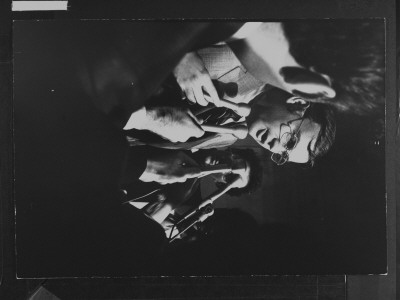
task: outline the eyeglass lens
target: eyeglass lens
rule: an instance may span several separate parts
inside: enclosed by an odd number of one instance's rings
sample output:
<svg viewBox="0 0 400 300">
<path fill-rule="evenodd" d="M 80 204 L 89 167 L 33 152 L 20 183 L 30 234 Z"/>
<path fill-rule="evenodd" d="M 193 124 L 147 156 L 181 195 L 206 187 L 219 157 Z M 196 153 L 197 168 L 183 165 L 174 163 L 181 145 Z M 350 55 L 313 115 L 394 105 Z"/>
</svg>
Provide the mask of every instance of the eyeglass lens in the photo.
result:
<svg viewBox="0 0 400 300">
<path fill-rule="evenodd" d="M 296 147 L 298 140 L 297 134 L 293 133 L 292 129 L 291 129 L 290 125 L 286 124 L 282 124 L 280 130 L 280 132 L 285 131 L 280 137 L 280 141 L 285 149 L 286 150 L 281 153 L 273 153 L 271 156 L 271 160 L 278 165 L 282 165 L 288 161 L 289 155 L 288 151 L 292 150 Z M 298 132 L 299 131 L 304 119 L 301 119 L 301 122 L 297 131 Z"/>
<path fill-rule="evenodd" d="M 286 151 L 282 153 L 273 153 L 271 156 L 271 160 L 278 165 L 281 165 L 287 162 L 288 158 L 288 154 Z"/>
</svg>

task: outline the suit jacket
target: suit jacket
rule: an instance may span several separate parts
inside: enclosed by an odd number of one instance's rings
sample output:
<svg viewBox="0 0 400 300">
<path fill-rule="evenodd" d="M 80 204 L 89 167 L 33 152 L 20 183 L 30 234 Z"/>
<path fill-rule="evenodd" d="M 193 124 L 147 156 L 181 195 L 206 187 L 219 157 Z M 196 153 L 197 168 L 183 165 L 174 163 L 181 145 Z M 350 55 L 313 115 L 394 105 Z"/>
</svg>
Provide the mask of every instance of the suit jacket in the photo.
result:
<svg viewBox="0 0 400 300">
<path fill-rule="evenodd" d="M 198 50 L 197 52 L 202 59 L 205 65 L 220 94 L 221 98 L 237 103 L 247 103 L 259 93 L 264 84 L 264 83 L 256 78 L 244 67 L 231 49 L 227 44 L 220 44 Z"/>
</svg>

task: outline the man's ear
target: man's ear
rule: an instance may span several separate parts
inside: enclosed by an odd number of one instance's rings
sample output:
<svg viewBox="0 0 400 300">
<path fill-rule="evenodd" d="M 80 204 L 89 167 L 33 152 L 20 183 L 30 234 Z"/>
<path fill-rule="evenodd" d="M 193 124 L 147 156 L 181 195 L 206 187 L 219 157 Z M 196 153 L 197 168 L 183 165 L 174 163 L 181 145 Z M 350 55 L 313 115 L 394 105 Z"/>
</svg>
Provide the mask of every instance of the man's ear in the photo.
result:
<svg viewBox="0 0 400 300">
<path fill-rule="evenodd" d="M 288 98 L 286 101 L 287 104 L 290 105 L 290 110 L 296 112 L 302 117 L 307 109 L 310 105 L 310 102 L 307 101 L 302 98 L 295 96 Z"/>
<path fill-rule="evenodd" d="M 310 105 L 308 101 L 307 101 L 302 98 L 295 96 L 288 98 L 286 101 L 287 104 L 295 104 L 303 106 L 309 107 L 309 104 Z"/>
<path fill-rule="evenodd" d="M 330 82 L 328 76 L 322 74 L 314 71 L 299 67 L 282 67 L 280 70 L 280 74 L 283 78 L 286 84 L 289 85 L 293 93 L 302 95 L 308 98 L 318 98 L 316 97 L 334 98 L 336 94 L 335 90 L 330 86 Z"/>
</svg>

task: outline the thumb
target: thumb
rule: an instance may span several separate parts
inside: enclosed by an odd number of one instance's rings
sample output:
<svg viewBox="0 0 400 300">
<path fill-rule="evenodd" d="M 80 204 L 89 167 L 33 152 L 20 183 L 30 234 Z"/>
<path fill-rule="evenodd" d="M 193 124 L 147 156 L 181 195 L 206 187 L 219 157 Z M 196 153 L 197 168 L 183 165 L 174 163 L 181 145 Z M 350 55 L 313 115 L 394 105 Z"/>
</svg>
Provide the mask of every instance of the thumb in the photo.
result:
<svg viewBox="0 0 400 300">
<path fill-rule="evenodd" d="M 218 107 L 221 106 L 221 102 L 217 91 L 210 78 L 209 80 L 205 86 L 206 93 L 208 94 L 207 100 L 213 103 L 214 103 L 214 105 Z"/>
</svg>

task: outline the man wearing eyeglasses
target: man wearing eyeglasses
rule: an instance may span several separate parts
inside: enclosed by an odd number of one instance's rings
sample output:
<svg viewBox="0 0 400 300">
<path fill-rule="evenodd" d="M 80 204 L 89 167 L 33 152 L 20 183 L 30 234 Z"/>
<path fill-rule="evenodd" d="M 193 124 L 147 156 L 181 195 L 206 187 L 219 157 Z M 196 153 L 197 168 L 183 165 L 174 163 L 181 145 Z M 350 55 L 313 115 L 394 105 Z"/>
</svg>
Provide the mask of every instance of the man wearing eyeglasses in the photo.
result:
<svg viewBox="0 0 400 300">
<path fill-rule="evenodd" d="M 250 134 L 256 142 L 264 148 L 272 152 L 271 158 L 277 165 L 281 165 L 289 161 L 297 163 L 308 163 L 313 164 L 316 159 L 326 153 L 332 145 L 334 141 L 336 129 L 333 113 L 326 105 L 317 103 L 311 103 L 306 101 L 301 98 L 292 96 L 286 92 L 277 88 L 269 88 L 252 100 L 252 108 L 251 113 L 247 120 Z"/>
<path fill-rule="evenodd" d="M 325 153 L 333 143 L 334 129 L 332 113 L 318 103 L 326 103 L 340 110 L 360 114 L 368 114 L 383 103 L 383 75 L 384 70 L 382 24 L 378 22 L 363 22 L 355 21 L 337 22 L 322 20 L 313 22 L 258 23 L 249 23 L 250 29 L 247 34 L 236 33 L 228 43 L 230 50 L 225 50 L 222 44 L 186 54 L 174 71 L 178 83 L 188 100 L 203 106 L 211 102 L 218 106 L 219 97 L 231 100 L 237 95 L 241 97 L 238 102 L 245 102 L 259 96 L 263 83 L 269 83 L 315 104 L 307 109 L 300 99 L 296 98 L 296 105 L 287 104 L 288 109 L 299 108 L 296 113 L 290 112 L 292 119 L 288 119 L 280 126 L 264 120 L 264 133 L 259 121 L 250 129 L 250 133 L 260 145 L 273 152 L 272 159 L 280 165 L 288 161 L 299 162 L 311 162 Z M 205 133 L 200 130 L 196 120 L 191 119 L 191 128 L 187 130 L 182 138 L 186 140 L 191 136 L 200 137 Z M 238 82 L 234 80 L 219 80 L 224 77 L 241 79 L 246 78 L 245 84 L 234 87 L 226 83 Z M 237 62 L 229 69 L 221 65 L 231 58 Z M 163 132 L 171 132 L 164 126 L 159 132 L 163 137 Z M 315 134 L 309 136 L 304 133 L 312 130 Z M 219 92 L 218 87 L 223 87 L 223 96 Z M 265 97 L 266 104 L 273 97 Z M 221 57 L 216 64 L 215 55 Z M 215 87 L 215 81 L 222 83 Z M 255 76 L 248 80 L 250 73 Z M 309 150 L 299 152 L 304 147 Z M 303 146 L 304 140 L 310 141 Z M 290 143 L 284 142 L 289 137 Z M 300 125 L 302 115 L 304 119 Z M 313 122 L 319 125 L 313 126 Z"/>
<path fill-rule="evenodd" d="M 203 149 L 229 146 L 236 142 L 237 138 L 229 134 L 216 134 L 204 133 L 199 124 L 196 128 L 199 134 L 188 141 L 177 140 L 182 130 L 177 130 L 183 126 L 174 127 L 173 122 L 164 122 L 170 113 L 171 119 L 180 117 L 173 114 L 178 105 L 192 111 L 192 120 L 197 123 L 200 118 L 205 124 L 222 125 L 246 122 L 250 134 L 258 144 L 273 153 L 271 158 L 276 164 L 281 165 L 287 162 L 304 163 L 313 163 L 315 159 L 325 154 L 333 143 L 335 134 L 335 123 L 332 110 L 327 104 L 312 103 L 283 90 L 269 85 L 265 85 L 250 74 L 241 64 L 230 49 L 226 45 L 204 49 L 198 52 L 206 62 L 206 66 L 220 97 L 238 103 L 246 103 L 252 108 L 249 116 L 245 118 L 237 115 L 228 109 L 210 104 L 205 108 L 199 103 L 188 105 L 193 100 L 181 101 L 181 89 L 173 80 L 163 85 L 163 91 L 148 101 L 152 104 L 141 111 L 133 114 L 127 124 L 125 129 L 134 129 L 134 136 L 132 145 L 136 145 L 137 129 L 145 134 L 140 134 L 139 141 L 154 146 L 172 149 Z M 160 138 L 153 136 L 149 139 L 145 139 L 153 133 L 170 140 L 170 142 Z M 184 128 L 184 132 L 189 134 L 193 131 L 192 126 Z M 221 63 L 214 58 L 222 56 L 226 58 Z M 155 124 L 147 127 L 142 124 Z M 154 119 L 153 115 L 161 117 Z M 158 122 L 162 126 L 156 126 Z M 166 136 L 163 132 L 170 134 Z"/>
<path fill-rule="evenodd" d="M 272 152 L 271 159 L 278 165 L 282 165 L 288 162 L 313 164 L 315 160 L 327 153 L 334 141 L 336 128 L 333 110 L 325 104 L 308 102 L 281 89 L 266 84 L 255 97 L 247 102 L 251 108 L 251 114 L 245 118 L 235 118 L 234 112 L 221 108 L 212 108 L 199 116 L 206 124 L 210 121 L 215 123 L 230 121 L 230 124 L 246 122 L 250 136 L 262 147 Z M 154 144 L 151 140 L 146 144 L 163 148 L 187 150 L 224 147 L 232 145 L 237 139 L 233 136 L 229 139 L 223 139 L 221 134 L 214 134 L 206 133 L 204 136 L 181 143 L 172 143 L 160 138 Z M 178 98 L 177 103 L 184 103 Z M 148 135 L 147 130 L 144 135 Z"/>
</svg>

